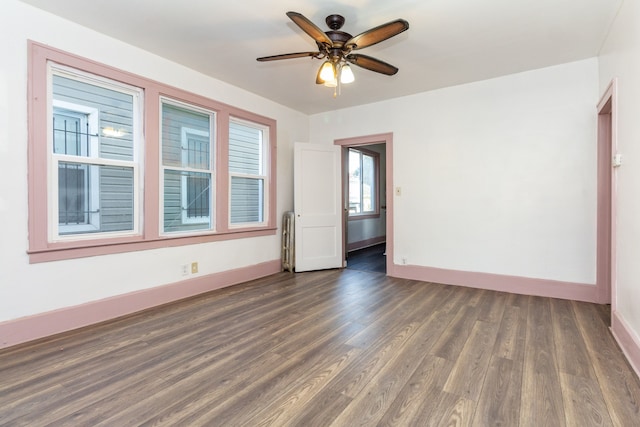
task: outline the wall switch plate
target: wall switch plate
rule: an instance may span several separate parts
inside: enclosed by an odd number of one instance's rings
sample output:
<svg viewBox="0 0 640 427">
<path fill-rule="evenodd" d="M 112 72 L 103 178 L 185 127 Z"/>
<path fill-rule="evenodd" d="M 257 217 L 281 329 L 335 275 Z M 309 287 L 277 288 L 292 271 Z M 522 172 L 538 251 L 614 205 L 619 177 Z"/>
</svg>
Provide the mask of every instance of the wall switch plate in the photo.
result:
<svg viewBox="0 0 640 427">
<path fill-rule="evenodd" d="M 192 262 L 191 265 L 191 273 L 194 274 L 198 273 L 198 263 L 196 262 Z"/>
</svg>

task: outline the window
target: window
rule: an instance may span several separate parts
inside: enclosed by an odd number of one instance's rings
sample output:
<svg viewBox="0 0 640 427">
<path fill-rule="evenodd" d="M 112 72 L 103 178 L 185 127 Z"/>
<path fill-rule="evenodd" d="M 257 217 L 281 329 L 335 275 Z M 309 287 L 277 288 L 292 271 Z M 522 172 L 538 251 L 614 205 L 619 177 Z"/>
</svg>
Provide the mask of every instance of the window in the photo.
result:
<svg viewBox="0 0 640 427">
<path fill-rule="evenodd" d="M 378 213 L 378 197 L 379 157 L 377 153 L 367 151 L 351 147 L 348 151 L 349 177 L 349 216 L 373 215 Z"/>
<path fill-rule="evenodd" d="M 275 177 L 276 121 L 211 99 L 30 41 L 28 70 L 29 126 L 29 249 L 30 263 L 194 244 L 241 238 L 274 235 L 277 229 L 275 210 Z"/>
<path fill-rule="evenodd" d="M 139 168 L 136 157 L 137 145 L 141 144 L 137 136 L 137 121 L 140 90 L 109 80 L 50 64 L 50 92 L 52 101 L 49 115 L 50 129 L 51 182 L 52 186 L 49 203 L 53 226 L 50 231 L 52 240 L 77 239 L 83 235 L 101 233 L 136 233 L 138 218 L 136 210 L 136 201 L 139 196 L 135 185 Z"/>
<path fill-rule="evenodd" d="M 255 123 L 233 119 L 229 123 L 229 162 L 230 184 L 230 221 L 231 225 L 242 224 L 256 224 L 263 223 L 265 219 L 265 184 L 267 179 L 266 172 L 266 153 L 268 145 L 268 135 L 266 127 Z"/>
<path fill-rule="evenodd" d="M 163 100 L 162 105 L 162 137 L 163 199 L 163 232 L 183 232 L 213 229 L 212 208 L 214 181 L 212 138 L 215 113 L 191 106 Z"/>
</svg>

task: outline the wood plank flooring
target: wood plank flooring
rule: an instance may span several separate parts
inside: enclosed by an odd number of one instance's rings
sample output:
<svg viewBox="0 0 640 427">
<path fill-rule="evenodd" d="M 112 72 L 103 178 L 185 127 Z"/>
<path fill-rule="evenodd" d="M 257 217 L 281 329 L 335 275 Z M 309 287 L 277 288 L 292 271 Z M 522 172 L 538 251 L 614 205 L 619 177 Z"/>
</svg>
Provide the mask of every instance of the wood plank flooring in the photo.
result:
<svg viewBox="0 0 640 427">
<path fill-rule="evenodd" d="M 349 269 L 372 272 L 386 273 L 386 243 L 383 243 L 365 248 L 352 251 L 348 253 L 347 260 L 347 268 Z"/>
<path fill-rule="evenodd" d="M 613 340 L 608 328 L 610 307 L 389 278 L 383 274 L 346 269 L 296 274 L 283 273 L 41 341 L 0 351 L 0 426 L 131 426 L 135 425 L 208 426 L 640 426 L 640 383 Z"/>
</svg>

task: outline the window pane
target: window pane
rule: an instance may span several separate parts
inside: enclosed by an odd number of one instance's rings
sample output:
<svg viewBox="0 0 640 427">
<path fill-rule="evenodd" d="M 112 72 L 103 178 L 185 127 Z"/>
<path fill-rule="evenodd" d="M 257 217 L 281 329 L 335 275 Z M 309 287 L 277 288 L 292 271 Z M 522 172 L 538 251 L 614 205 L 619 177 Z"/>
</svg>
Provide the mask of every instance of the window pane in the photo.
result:
<svg viewBox="0 0 640 427">
<path fill-rule="evenodd" d="M 108 88 L 100 85 L 73 79 L 54 74 L 52 78 L 53 85 L 54 129 L 54 152 L 64 154 L 99 157 L 108 159 L 134 161 L 133 132 L 134 101 L 131 94 Z"/>
<path fill-rule="evenodd" d="M 377 172 L 376 157 L 354 148 L 349 149 L 349 189 L 349 214 L 353 215 L 373 213 L 377 212 Z"/>
<path fill-rule="evenodd" d="M 164 232 L 199 230 L 211 229 L 211 218 L 212 205 L 211 200 L 211 173 L 191 172 L 167 169 L 164 173 Z"/>
<path fill-rule="evenodd" d="M 168 166 L 188 168 L 210 170 L 211 160 L 210 115 L 174 105 L 163 103 L 162 108 L 162 153 L 163 165 Z"/>
<path fill-rule="evenodd" d="M 359 151 L 349 150 L 349 213 L 362 213 L 361 198 L 361 155 Z"/>
<path fill-rule="evenodd" d="M 264 179 L 236 177 L 234 175 L 231 179 L 231 224 L 261 222 L 265 219 L 263 217 L 264 207 Z"/>
<path fill-rule="evenodd" d="M 80 234 L 115 231 L 132 231 L 134 226 L 134 168 L 106 166 L 68 162 L 58 162 L 58 214 L 59 234 Z"/>
<path fill-rule="evenodd" d="M 234 122 L 230 122 L 229 129 L 229 171 L 233 173 L 237 173 L 253 175 L 263 175 L 263 169 L 262 148 L 263 142 L 262 133 L 262 129 L 257 128 Z"/>
<path fill-rule="evenodd" d="M 362 212 L 374 212 L 374 201 L 375 179 L 374 159 L 370 156 L 362 154 Z"/>
<path fill-rule="evenodd" d="M 59 214 L 59 225 L 82 224 L 89 224 L 88 214 L 90 207 L 89 208 L 90 191 L 88 187 L 88 170 L 89 166 L 84 164 L 59 163 L 59 190 L 58 194 Z"/>
</svg>

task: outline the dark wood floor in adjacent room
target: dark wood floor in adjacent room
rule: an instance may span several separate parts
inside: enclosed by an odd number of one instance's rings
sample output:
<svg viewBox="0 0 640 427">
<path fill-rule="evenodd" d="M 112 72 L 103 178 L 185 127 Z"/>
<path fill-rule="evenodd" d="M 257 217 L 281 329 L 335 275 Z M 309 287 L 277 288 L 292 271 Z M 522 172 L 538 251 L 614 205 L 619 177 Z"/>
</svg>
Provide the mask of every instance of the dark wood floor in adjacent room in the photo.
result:
<svg viewBox="0 0 640 427">
<path fill-rule="evenodd" d="M 369 247 L 349 252 L 347 258 L 347 268 L 355 270 L 374 272 L 382 273 L 386 273 L 386 244 L 382 243 Z"/>
<path fill-rule="evenodd" d="M 609 307 L 547 298 L 533 297 L 389 278 L 382 274 L 347 269 L 295 274 L 283 273 L 46 340 L 0 351 L 0 426 L 119 426 L 142 425 L 192 426 L 377 426 L 632 426 L 640 426 L 640 383 L 615 343 L 608 328 Z"/>
</svg>

